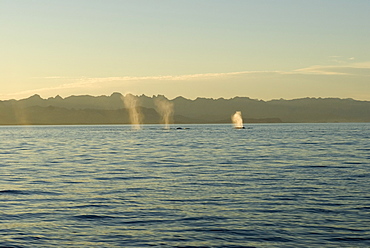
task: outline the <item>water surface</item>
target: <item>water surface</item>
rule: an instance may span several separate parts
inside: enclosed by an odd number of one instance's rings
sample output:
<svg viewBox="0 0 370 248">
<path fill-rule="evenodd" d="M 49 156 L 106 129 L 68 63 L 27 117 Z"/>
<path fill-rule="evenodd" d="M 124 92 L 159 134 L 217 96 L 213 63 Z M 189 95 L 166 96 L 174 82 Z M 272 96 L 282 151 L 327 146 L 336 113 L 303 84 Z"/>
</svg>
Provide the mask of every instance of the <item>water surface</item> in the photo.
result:
<svg viewBox="0 0 370 248">
<path fill-rule="evenodd" d="M 0 126 L 0 247 L 221 247 L 370 247 L 370 123 L 354 124 L 263 124 L 247 125 L 247 129 L 235 130 L 229 125 L 186 125 L 187 129 L 176 129 L 164 130 L 160 125 L 146 125 L 140 130 L 132 130 L 130 126 Z"/>
</svg>

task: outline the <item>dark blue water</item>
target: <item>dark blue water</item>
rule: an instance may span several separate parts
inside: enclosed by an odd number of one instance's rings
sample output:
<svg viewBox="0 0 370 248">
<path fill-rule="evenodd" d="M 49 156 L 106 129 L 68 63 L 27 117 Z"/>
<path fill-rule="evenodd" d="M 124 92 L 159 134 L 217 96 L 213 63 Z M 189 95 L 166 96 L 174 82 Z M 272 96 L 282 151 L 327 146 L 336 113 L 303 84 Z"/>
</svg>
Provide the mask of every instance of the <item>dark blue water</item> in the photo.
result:
<svg viewBox="0 0 370 248">
<path fill-rule="evenodd" d="M 347 247 L 370 247 L 370 123 L 352 124 L 266 124 L 250 125 L 245 130 L 235 130 L 229 125 L 189 125 L 187 129 L 162 130 L 162 126 L 151 125 L 143 126 L 142 130 L 131 130 L 131 126 L 0 126 L 0 247 Z"/>
</svg>

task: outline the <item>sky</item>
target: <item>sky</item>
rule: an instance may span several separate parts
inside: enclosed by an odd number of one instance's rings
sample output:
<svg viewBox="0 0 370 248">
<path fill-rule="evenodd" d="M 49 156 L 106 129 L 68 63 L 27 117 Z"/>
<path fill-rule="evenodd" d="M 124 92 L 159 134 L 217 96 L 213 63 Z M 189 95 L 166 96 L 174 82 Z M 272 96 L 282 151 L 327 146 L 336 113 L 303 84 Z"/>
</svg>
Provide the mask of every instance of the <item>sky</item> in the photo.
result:
<svg viewBox="0 0 370 248">
<path fill-rule="evenodd" d="M 199 97 L 213 98 L 242 96 L 263 100 L 311 97 L 328 97 L 351 98 L 359 100 L 370 100 L 370 1 L 364 0 L 152 0 L 0 0 L 0 100 L 26 98 L 37 93 L 44 98 L 57 96 L 84 95 L 109 95 L 116 92 L 151 96 L 161 94 L 171 99 L 180 96 L 192 99 Z"/>
</svg>

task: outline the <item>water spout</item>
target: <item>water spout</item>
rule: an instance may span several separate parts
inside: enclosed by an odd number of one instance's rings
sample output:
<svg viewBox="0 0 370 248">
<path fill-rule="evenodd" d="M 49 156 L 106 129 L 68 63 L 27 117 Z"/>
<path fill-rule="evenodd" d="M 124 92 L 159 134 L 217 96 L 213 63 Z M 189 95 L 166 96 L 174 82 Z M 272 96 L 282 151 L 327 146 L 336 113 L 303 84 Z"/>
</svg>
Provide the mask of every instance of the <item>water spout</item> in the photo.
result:
<svg viewBox="0 0 370 248">
<path fill-rule="evenodd" d="M 168 100 L 165 98 L 156 98 L 154 102 L 160 115 L 162 116 L 162 121 L 165 125 L 165 129 L 169 129 L 169 124 L 172 123 L 173 115 L 173 103 Z"/>
<path fill-rule="evenodd" d="M 131 94 L 127 94 L 123 99 L 125 106 L 128 110 L 129 111 L 129 115 L 132 126 L 133 129 L 137 130 L 141 129 L 142 117 L 138 105 L 138 98 L 135 96 Z"/>
<path fill-rule="evenodd" d="M 241 116 L 241 111 L 236 111 L 234 115 L 233 114 L 231 118 L 234 125 L 234 128 L 237 129 L 244 129 L 242 115 Z"/>
</svg>

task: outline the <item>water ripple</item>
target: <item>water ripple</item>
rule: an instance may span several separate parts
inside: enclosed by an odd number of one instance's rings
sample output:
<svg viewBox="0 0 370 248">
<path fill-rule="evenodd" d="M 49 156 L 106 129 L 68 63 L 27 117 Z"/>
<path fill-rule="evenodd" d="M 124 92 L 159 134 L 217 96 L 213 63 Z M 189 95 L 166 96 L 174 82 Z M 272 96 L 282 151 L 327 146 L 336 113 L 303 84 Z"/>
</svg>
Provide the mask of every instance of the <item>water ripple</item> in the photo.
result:
<svg viewBox="0 0 370 248">
<path fill-rule="evenodd" d="M 231 247 L 370 247 L 370 195 L 367 191 L 370 187 L 370 166 L 368 138 L 370 134 L 370 124 L 281 124 L 271 125 L 257 124 L 248 129 L 235 131 L 228 125 L 189 125 L 187 130 L 164 130 L 154 125 L 144 126 L 142 130 L 131 130 L 130 126 L 68 126 L 0 127 L 0 133 L 0 247 Z"/>
</svg>

